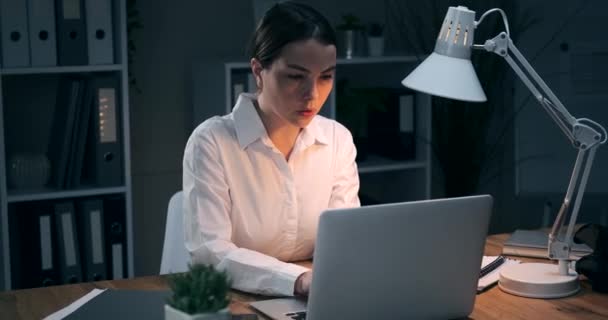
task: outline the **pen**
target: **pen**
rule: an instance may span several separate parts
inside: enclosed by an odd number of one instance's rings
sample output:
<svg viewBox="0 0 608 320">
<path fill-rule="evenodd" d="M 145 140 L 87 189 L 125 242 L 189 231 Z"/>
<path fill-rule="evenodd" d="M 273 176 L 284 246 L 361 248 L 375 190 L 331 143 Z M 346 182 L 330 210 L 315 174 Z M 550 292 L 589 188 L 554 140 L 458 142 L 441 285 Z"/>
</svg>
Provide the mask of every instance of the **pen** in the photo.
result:
<svg viewBox="0 0 608 320">
<path fill-rule="evenodd" d="M 505 262 L 505 259 L 503 255 L 499 256 L 493 261 L 481 269 L 480 274 L 480 278 L 484 277 L 486 275 L 495 270 Z"/>
</svg>

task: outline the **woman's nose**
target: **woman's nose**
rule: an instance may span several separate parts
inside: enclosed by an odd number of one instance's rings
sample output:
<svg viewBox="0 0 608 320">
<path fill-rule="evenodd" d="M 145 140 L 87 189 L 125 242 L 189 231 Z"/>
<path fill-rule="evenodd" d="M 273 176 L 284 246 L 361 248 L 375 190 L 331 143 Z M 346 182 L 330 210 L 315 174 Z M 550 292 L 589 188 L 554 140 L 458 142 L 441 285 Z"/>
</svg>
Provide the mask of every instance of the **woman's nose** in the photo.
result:
<svg viewBox="0 0 608 320">
<path fill-rule="evenodd" d="M 317 98 L 318 96 L 318 91 L 317 84 L 315 80 L 311 79 L 312 80 L 307 81 L 304 90 L 304 95 L 307 100 L 313 100 Z"/>
</svg>

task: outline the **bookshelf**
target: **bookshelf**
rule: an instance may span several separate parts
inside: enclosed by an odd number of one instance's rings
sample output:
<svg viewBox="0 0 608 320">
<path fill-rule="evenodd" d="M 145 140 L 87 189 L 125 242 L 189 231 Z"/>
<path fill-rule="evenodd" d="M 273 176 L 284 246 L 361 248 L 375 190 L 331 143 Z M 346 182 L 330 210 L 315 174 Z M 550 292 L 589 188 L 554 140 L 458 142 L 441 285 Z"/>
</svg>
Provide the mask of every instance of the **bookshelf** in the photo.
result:
<svg viewBox="0 0 608 320">
<path fill-rule="evenodd" d="M 401 80 L 425 57 L 407 56 L 388 56 L 384 57 L 358 57 L 351 59 L 337 59 L 336 84 L 320 114 L 342 122 L 340 111 L 341 94 L 337 88 L 340 81 L 348 81 L 352 87 L 359 89 L 364 88 L 374 88 L 398 94 L 413 95 L 413 117 L 415 143 L 414 157 L 406 159 L 383 156 L 370 151 L 363 159 L 357 160 L 360 174 L 362 199 L 372 199 L 369 203 L 379 203 L 427 199 L 431 198 L 431 99 L 428 95 L 406 91 L 401 84 Z M 251 72 L 249 63 L 238 61 L 224 61 L 223 63 L 215 61 L 201 61 L 193 65 L 193 100 L 194 128 L 210 116 L 227 114 L 233 109 L 235 81 L 246 90 L 254 82 L 246 75 Z M 360 154 L 364 148 L 357 144 Z M 376 127 L 382 127 L 383 123 L 375 123 Z M 399 108 L 389 103 L 389 108 Z M 373 144 L 379 141 L 369 141 L 368 144 Z M 353 132 L 353 128 L 345 124 Z M 224 92 L 223 96 L 217 92 Z M 216 107 L 223 106 L 223 110 Z"/>
<path fill-rule="evenodd" d="M 103 231 L 106 240 L 112 236 L 108 234 L 108 230 L 119 232 L 123 238 L 120 257 L 123 270 L 109 270 L 106 278 L 114 278 L 113 273 L 119 277 L 132 277 L 134 268 L 133 251 L 133 224 L 130 157 L 129 93 L 127 47 L 126 0 L 111 0 L 111 28 L 113 56 L 112 63 L 41 67 L 35 66 L 5 67 L 0 59 L 0 159 L 0 290 L 18 289 L 15 273 L 25 273 L 29 270 L 26 265 L 20 270 L 15 270 L 26 264 L 18 257 L 39 254 L 35 252 L 15 252 L 23 249 L 23 233 L 39 233 L 37 222 L 25 216 L 35 216 L 28 208 L 44 208 L 51 211 L 57 203 L 69 201 L 75 205 L 74 215 L 79 219 L 79 205 L 84 202 L 101 200 L 105 218 L 116 212 L 122 221 L 120 225 L 106 225 Z M 91 106 L 91 119 L 84 115 L 88 128 L 81 131 L 74 129 L 73 140 L 79 134 L 85 136 L 82 151 L 82 170 L 70 169 L 84 174 L 75 186 L 57 187 L 50 183 L 54 178 L 45 179 L 38 177 L 43 183 L 33 186 L 15 185 L 15 174 L 10 172 L 10 164 L 15 155 L 36 156 L 38 160 L 43 154 L 49 162 L 40 169 L 41 161 L 29 162 L 38 165 L 37 169 L 25 170 L 26 174 L 35 176 L 32 172 L 43 172 L 45 176 L 52 176 L 56 165 L 47 153 L 50 140 L 54 138 L 53 122 L 56 116 L 58 90 L 61 81 L 66 78 L 86 79 L 79 94 L 85 96 L 86 89 L 97 93 L 107 88 L 108 84 L 91 84 L 100 79 L 108 79 L 114 84 L 108 94 L 113 98 L 115 109 L 111 107 L 117 125 L 109 131 L 104 131 L 103 126 L 110 118 L 99 119 L 92 114 L 99 109 L 99 117 L 103 117 L 101 104 L 106 95 L 91 93 L 91 105 L 79 99 L 78 106 Z M 89 138 L 96 122 L 100 124 L 99 132 L 111 132 L 113 147 L 111 155 Z M 99 183 L 94 163 L 103 166 L 107 163 L 119 163 L 104 172 L 118 178 L 112 183 Z M 103 152 L 104 160 L 97 162 L 90 160 L 97 158 L 89 152 L 96 146 Z M 53 248 L 53 259 L 55 266 L 60 263 L 56 248 Z M 109 263 L 107 257 L 116 246 L 104 248 L 106 256 L 105 262 Z M 53 242 L 59 243 L 58 237 L 53 229 Z M 76 233 L 82 232 L 80 225 L 75 224 Z M 80 4 L 93 3 L 83 0 Z M 83 22 L 88 15 L 82 14 Z M 20 221 L 30 221 L 26 225 Z M 25 277 L 35 277 L 26 273 Z M 85 247 L 80 247 L 81 254 Z"/>
</svg>

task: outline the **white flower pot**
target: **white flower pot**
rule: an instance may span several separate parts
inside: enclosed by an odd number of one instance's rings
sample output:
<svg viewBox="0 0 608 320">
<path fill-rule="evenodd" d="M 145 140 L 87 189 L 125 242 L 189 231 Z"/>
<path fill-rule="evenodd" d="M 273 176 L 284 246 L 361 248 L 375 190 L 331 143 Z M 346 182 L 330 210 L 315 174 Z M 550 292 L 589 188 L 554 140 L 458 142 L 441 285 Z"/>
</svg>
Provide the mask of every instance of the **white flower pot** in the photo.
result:
<svg viewBox="0 0 608 320">
<path fill-rule="evenodd" d="M 165 320 L 229 320 L 231 316 L 230 317 L 229 309 L 225 308 L 221 310 L 216 313 L 204 313 L 191 315 L 184 312 L 180 310 L 176 309 L 166 303 L 164 307 L 165 311 Z"/>
<path fill-rule="evenodd" d="M 373 57 L 376 57 L 383 56 L 384 52 L 384 38 L 382 37 L 368 37 L 368 47 L 369 55 Z"/>
</svg>

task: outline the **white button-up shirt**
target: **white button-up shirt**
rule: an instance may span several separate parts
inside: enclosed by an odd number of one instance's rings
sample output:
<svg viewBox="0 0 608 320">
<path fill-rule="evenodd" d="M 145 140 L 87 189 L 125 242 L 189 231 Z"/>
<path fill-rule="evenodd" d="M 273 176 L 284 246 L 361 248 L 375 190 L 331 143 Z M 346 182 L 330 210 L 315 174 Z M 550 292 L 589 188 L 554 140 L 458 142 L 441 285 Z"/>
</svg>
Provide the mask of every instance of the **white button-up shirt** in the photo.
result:
<svg viewBox="0 0 608 320">
<path fill-rule="evenodd" d="M 185 151 L 183 163 L 184 221 L 186 247 L 191 254 L 193 263 L 214 264 L 218 269 L 226 270 L 232 281 L 233 288 L 249 292 L 271 295 L 293 295 L 295 279 L 308 269 L 285 261 L 305 260 L 312 258 L 320 213 L 327 208 L 359 206 L 358 192 L 359 182 L 355 159 L 356 151 L 351 134 L 345 127 L 335 121 L 317 115 L 298 136 L 288 161 L 273 144 L 253 104 L 256 95 L 241 94 L 232 113 L 222 117 L 210 118 L 197 127 L 189 138 Z"/>
</svg>

